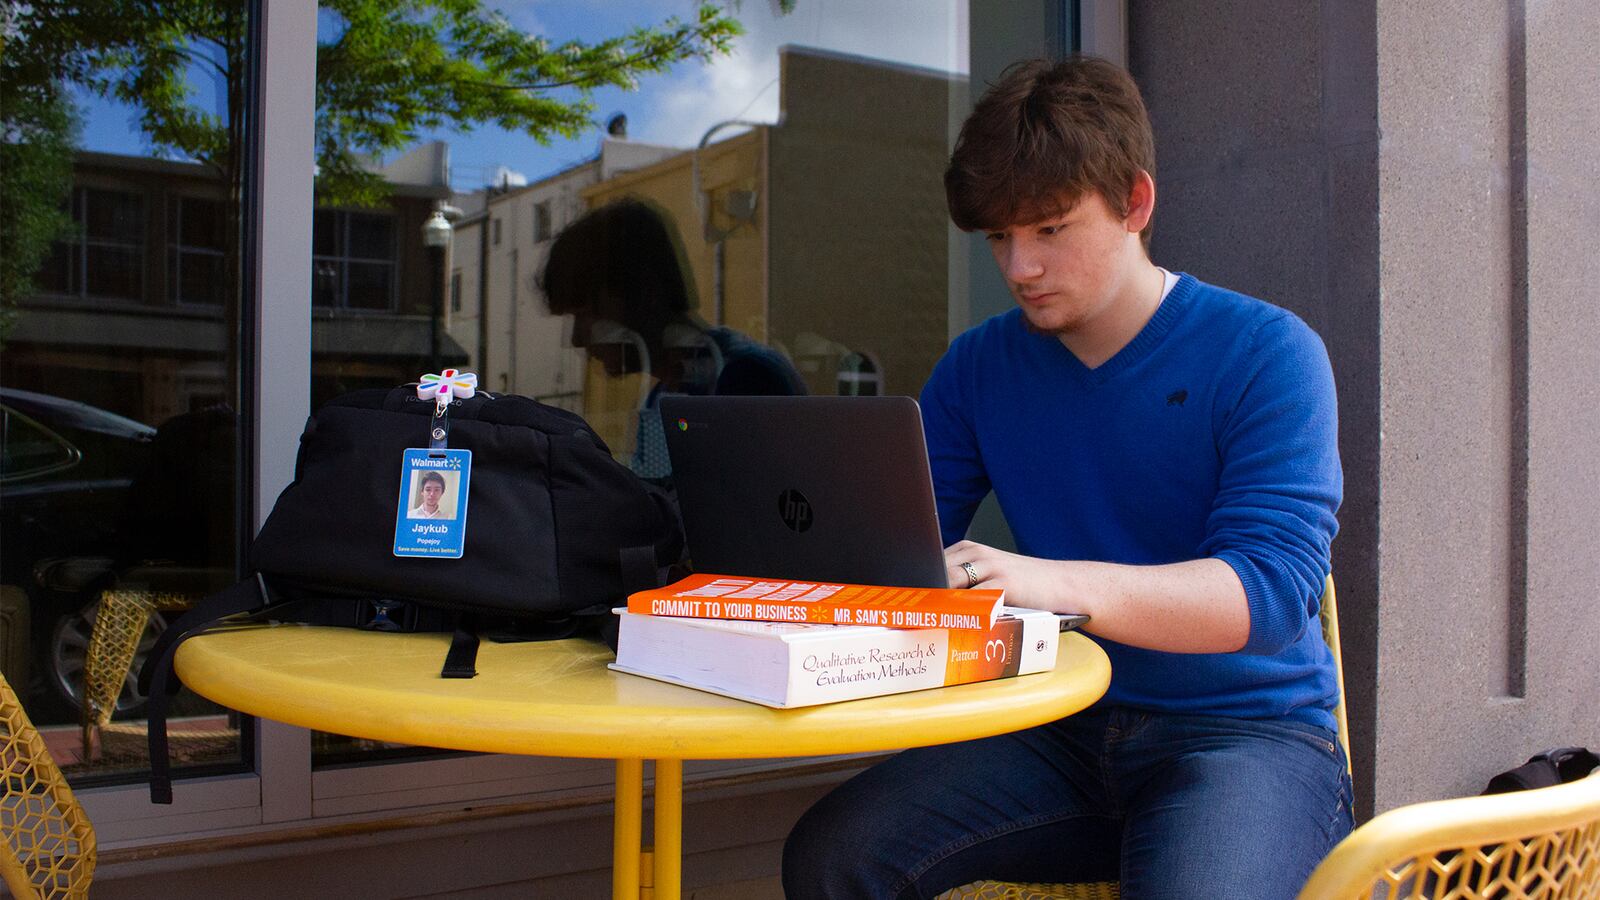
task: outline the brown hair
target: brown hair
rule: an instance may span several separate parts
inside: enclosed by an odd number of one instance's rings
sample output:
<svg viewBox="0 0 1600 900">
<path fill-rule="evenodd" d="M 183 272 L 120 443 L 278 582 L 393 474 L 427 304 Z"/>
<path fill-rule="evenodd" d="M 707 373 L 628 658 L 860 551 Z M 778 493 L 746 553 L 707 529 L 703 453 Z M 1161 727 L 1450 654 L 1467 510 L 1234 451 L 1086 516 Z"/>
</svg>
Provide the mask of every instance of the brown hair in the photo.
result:
<svg viewBox="0 0 1600 900">
<path fill-rule="evenodd" d="M 951 221 L 964 231 L 994 229 L 1044 220 L 1067 212 L 1088 191 L 1097 191 L 1118 215 L 1126 216 L 1128 197 L 1140 169 L 1154 174 L 1153 138 L 1148 114 L 1133 78 L 1120 67 L 1097 57 L 1076 56 L 1060 61 L 1037 59 L 1012 64 L 983 96 L 963 125 L 944 178 Z M 1140 236 L 1148 247 L 1150 227 L 1148 223 Z"/>
</svg>

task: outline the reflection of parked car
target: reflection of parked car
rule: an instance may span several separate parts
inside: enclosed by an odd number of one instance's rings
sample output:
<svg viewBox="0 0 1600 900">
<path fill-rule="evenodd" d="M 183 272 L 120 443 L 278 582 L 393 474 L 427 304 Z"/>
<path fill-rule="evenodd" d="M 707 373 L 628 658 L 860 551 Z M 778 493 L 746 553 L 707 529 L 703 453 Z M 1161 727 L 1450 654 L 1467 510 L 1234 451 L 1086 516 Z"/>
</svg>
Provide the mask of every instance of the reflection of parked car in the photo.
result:
<svg viewBox="0 0 1600 900">
<path fill-rule="evenodd" d="M 135 474 L 144 467 L 156 429 L 77 401 L 0 387 L 0 585 L 21 587 L 30 602 L 32 688 L 29 707 L 36 720 L 75 719 L 83 662 L 96 593 L 111 582 L 113 561 L 119 554 L 119 529 Z"/>
</svg>

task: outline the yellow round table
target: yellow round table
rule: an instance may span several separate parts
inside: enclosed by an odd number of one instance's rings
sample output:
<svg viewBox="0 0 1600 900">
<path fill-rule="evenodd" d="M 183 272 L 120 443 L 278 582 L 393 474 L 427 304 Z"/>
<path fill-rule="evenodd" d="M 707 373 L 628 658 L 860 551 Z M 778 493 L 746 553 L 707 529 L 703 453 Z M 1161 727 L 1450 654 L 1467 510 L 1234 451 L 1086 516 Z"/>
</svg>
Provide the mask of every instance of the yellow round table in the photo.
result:
<svg viewBox="0 0 1600 900">
<path fill-rule="evenodd" d="M 1099 699 L 1110 682 L 1109 660 L 1096 644 L 1079 634 L 1063 634 L 1056 669 L 1046 673 L 806 708 L 779 710 L 608 670 L 612 653 L 599 643 L 578 640 L 481 645 L 474 679 L 442 679 L 438 674 L 451 640 L 448 634 L 390 634 L 300 625 L 269 625 L 216 631 L 184 642 L 175 656 L 176 671 L 189 689 L 224 706 L 272 720 L 362 738 L 465 751 L 617 759 L 613 898 L 639 897 L 643 760 L 655 760 L 654 896 L 674 900 L 680 896 L 682 760 L 779 757 L 879 751 L 954 742 L 1027 728 L 1075 713 Z"/>
</svg>

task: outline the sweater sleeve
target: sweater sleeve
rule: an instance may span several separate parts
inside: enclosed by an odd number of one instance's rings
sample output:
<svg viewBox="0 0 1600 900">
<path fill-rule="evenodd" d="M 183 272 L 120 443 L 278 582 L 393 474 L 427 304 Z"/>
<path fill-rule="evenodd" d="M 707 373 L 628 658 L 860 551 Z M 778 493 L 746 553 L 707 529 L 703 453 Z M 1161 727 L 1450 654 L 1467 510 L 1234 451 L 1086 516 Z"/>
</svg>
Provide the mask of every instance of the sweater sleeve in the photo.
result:
<svg viewBox="0 0 1600 900">
<path fill-rule="evenodd" d="M 1342 499 L 1342 476 L 1337 446 L 1337 407 L 1331 366 L 1320 338 L 1299 319 L 1287 313 L 1261 324 L 1235 368 L 1235 377 L 1219 389 L 1214 427 L 1221 464 L 1218 490 L 1200 555 L 1222 559 L 1234 569 L 1245 589 L 1250 615 L 1250 634 L 1242 652 L 1267 656 L 1285 649 L 1314 621 L 1329 563 L 1330 543 L 1337 529 L 1335 515 Z"/>
<path fill-rule="evenodd" d="M 942 539 L 946 547 L 963 539 L 979 504 L 992 488 L 983 462 L 971 416 L 972 368 L 962 363 L 971 349 L 971 334 L 957 339 L 936 366 L 921 394 L 920 402 Z"/>
</svg>

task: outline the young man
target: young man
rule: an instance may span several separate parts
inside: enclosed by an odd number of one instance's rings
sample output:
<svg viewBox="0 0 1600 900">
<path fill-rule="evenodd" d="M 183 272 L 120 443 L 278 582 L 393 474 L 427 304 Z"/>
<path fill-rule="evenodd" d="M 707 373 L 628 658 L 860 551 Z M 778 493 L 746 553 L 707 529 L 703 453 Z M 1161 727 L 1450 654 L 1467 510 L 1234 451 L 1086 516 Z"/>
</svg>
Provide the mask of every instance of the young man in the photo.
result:
<svg viewBox="0 0 1600 900">
<path fill-rule="evenodd" d="M 1336 679 L 1316 618 L 1342 491 L 1332 374 L 1322 342 L 1302 321 L 1280 308 L 1153 266 L 1146 246 L 1155 200 L 1153 143 L 1146 110 L 1130 76 L 1104 60 L 1081 58 L 1014 65 L 982 99 L 961 130 L 945 180 L 950 213 L 958 228 L 984 232 L 1018 307 L 957 337 L 924 388 L 922 405 L 952 587 L 1004 587 L 1010 604 L 1090 614 L 1087 631 L 1111 656 L 1112 686 L 1095 708 L 1046 726 L 975 742 L 908 751 L 858 776 L 822 800 L 799 822 L 785 849 L 784 884 L 791 897 L 926 897 L 979 878 L 1045 882 L 1121 880 L 1123 897 L 1292 898 L 1318 861 L 1351 827 L 1349 785 L 1335 731 Z M 1020 548 L 1015 554 L 961 539 L 981 499 L 993 489 Z"/>
</svg>

